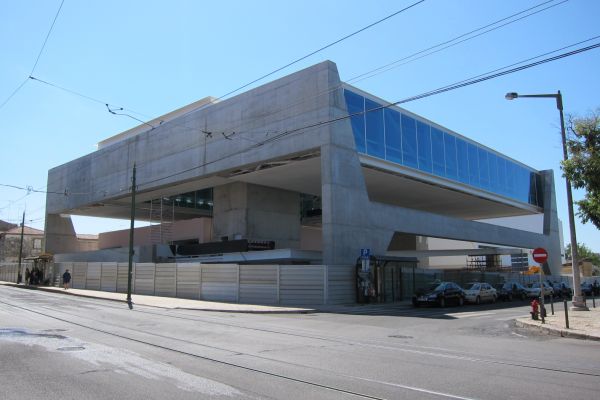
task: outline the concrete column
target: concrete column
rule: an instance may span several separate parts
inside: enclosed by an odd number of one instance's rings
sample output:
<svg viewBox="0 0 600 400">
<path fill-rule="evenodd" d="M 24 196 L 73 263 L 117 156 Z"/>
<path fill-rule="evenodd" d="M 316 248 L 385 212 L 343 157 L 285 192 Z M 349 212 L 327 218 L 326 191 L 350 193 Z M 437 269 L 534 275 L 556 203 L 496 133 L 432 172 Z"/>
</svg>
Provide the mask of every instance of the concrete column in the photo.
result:
<svg viewBox="0 0 600 400">
<path fill-rule="evenodd" d="M 543 272 L 548 273 L 556 276 L 560 275 L 562 267 L 561 252 L 562 244 L 560 241 L 559 224 L 556 201 L 554 179 L 552 170 L 545 170 L 541 172 L 543 184 L 543 205 L 544 209 L 543 232 L 547 239 L 548 264 L 549 270 Z"/>
<path fill-rule="evenodd" d="M 80 250 L 74 227 L 70 216 L 65 216 L 58 214 L 46 214 L 45 225 L 45 240 L 44 251 L 51 254 L 68 253 L 78 252 Z"/>
<path fill-rule="evenodd" d="M 217 240 L 222 237 L 226 236 L 231 240 L 239 237 L 253 241 L 266 241 L 275 240 L 275 248 L 300 248 L 300 193 L 241 182 L 235 182 L 230 184 L 215 187 L 213 191 L 213 237 Z"/>
</svg>

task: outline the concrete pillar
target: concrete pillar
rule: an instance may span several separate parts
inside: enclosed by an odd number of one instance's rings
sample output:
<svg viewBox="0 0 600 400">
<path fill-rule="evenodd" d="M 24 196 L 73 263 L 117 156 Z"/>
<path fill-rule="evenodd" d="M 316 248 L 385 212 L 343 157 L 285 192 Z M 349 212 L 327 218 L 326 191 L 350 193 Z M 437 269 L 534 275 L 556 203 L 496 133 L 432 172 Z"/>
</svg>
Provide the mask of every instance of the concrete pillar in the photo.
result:
<svg viewBox="0 0 600 400">
<path fill-rule="evenodd" d="M 230 184 L 214 187 L 213 192 L 213 236 L 217 241 L 222 237 L 227 236 L 229 240 L 240 238 L 252 241 L 268 241 L 275 240 L 275 248 L 292 248 L 296 249 L 300 247 L 300 193 L 241 182 L 235 182 Z"/>
<path fill-rule="evenodd" d="M 54 254 L 78 252 L 80 250 L 74 227 L 70 216 L 57 214 L 46 214 L 45 225 L 45 241 L 44 252 Z"/>
<path fill-rule="evenodd" d="M 543 272 L 548 273 L 556 276 L 560 275 L 562 267 L 561 252 L 562 244 L 560 240 L 559 225 L 557 210 L 553 172 L 552 170 L 545 170 L 541 172 L 543 184 L 543 204 L 544 210 L 543 229 L 543 233 L 547 238 L 548 266 L 549 270 Z"/>
</svg>

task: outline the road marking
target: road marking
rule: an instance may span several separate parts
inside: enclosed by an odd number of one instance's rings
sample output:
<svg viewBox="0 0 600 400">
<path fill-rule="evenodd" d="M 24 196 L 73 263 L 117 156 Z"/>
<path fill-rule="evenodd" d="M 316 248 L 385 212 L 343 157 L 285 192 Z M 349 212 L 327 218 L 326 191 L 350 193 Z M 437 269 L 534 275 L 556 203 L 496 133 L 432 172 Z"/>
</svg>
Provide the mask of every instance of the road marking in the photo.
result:
<svg viewBox="0 0 600 400">
<path fill-rule="evenodd" d="M 524 335 L 519 334 L 515 332 L 511 332 L 511 334 L 522 338 L 526 338 L 526 336 Z"/>
<path fill-rule="evenodd" d="M 479 317 L 480 316 L 494 315 L 497 313 L 493 312 L 463 312 L 459 313 L 450 313 L 445 315 L 460 319 L 461 318 Z"/>
<path fill-rule="evenodd" d="M 443 397 L 454 399 L 463 400 L 477 400 L 474 398 L 461 396 L 448 393 L 441 392 L 410 386 L 394 383 L 383 381 L 376 380 L 365 378 L 359 378 L 362 380 L 391 386 L 405 389 L 422 393 L 430 394 Z"/>
</svg>

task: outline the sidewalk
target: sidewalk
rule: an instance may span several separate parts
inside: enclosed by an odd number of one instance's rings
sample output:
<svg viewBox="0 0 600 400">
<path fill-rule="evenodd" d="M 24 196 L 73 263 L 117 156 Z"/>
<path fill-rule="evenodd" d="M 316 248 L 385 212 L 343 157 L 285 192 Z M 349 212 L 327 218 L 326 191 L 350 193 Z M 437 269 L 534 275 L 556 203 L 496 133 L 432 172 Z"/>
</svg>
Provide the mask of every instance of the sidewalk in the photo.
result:
<svg viewBox="0 0 600 400">
<path fill-rule="evenodd" d="M 167 297 L 152 296 L 136 294 L 132 294 L 132 300 L 133 306 L 139 305 L 156 307 L 170 309 L 183 309 L 205 311 L 246 313 L 311 313 L 316 311 L 311 308 L 259 305 L 218 302 Z M 82 289 L 75 289 L 71 288 L 67 290 L 58 287 L 46 286 L 32 286 L 8 282 L 0 281 L 0 285 L 9 286 L 22 289 L 36 290 L 74 296 L 108 300 L 119 302 L 126 303 L 126 293 L 120 293 Z"/>
<path fill-rule="evenodd" d="M 530 316 L 516 319 L 516 326 L 563 337 L 600 341 L 600 300 L 596 298 L 596 308 L 593 308 L 591 299 L 588 299 L 587 304 L 590 311 L 576 311 L 568 310 L 569 329 L 566 328 L 565 319 L 565 313 L 562 305 L 555 307 L 555 314 L 551 315 L 551 309 L 549 305 L 546 306 L 547 314 L 544 325 L 540 320 L 532 320 Z M 570 302 L 568 304 L 570 308 Z"/>
</svg>

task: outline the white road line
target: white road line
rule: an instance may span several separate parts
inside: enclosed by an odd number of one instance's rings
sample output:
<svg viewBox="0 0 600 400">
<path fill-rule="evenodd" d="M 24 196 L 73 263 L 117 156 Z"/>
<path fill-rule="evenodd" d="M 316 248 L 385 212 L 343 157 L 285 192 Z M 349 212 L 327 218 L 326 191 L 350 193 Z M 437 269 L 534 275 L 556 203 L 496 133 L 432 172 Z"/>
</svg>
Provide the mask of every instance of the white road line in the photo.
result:
<svg viewBox="0 0 600 400">
<path fill-rule="evenodd" d="M 468 397 L 461 396 L 448 393 L 441 392 L 410 386 L 394 383 L 384 381 L 374 380 L 366 378 L 359 378 L 362 380 L 368 381 L 374 383 L 382 384 L 386 385 L 405 389 L 422 393 L 430 394 L 447 398 L 462 400 L 476 400 L 476 399 Z"/>
</svg>

